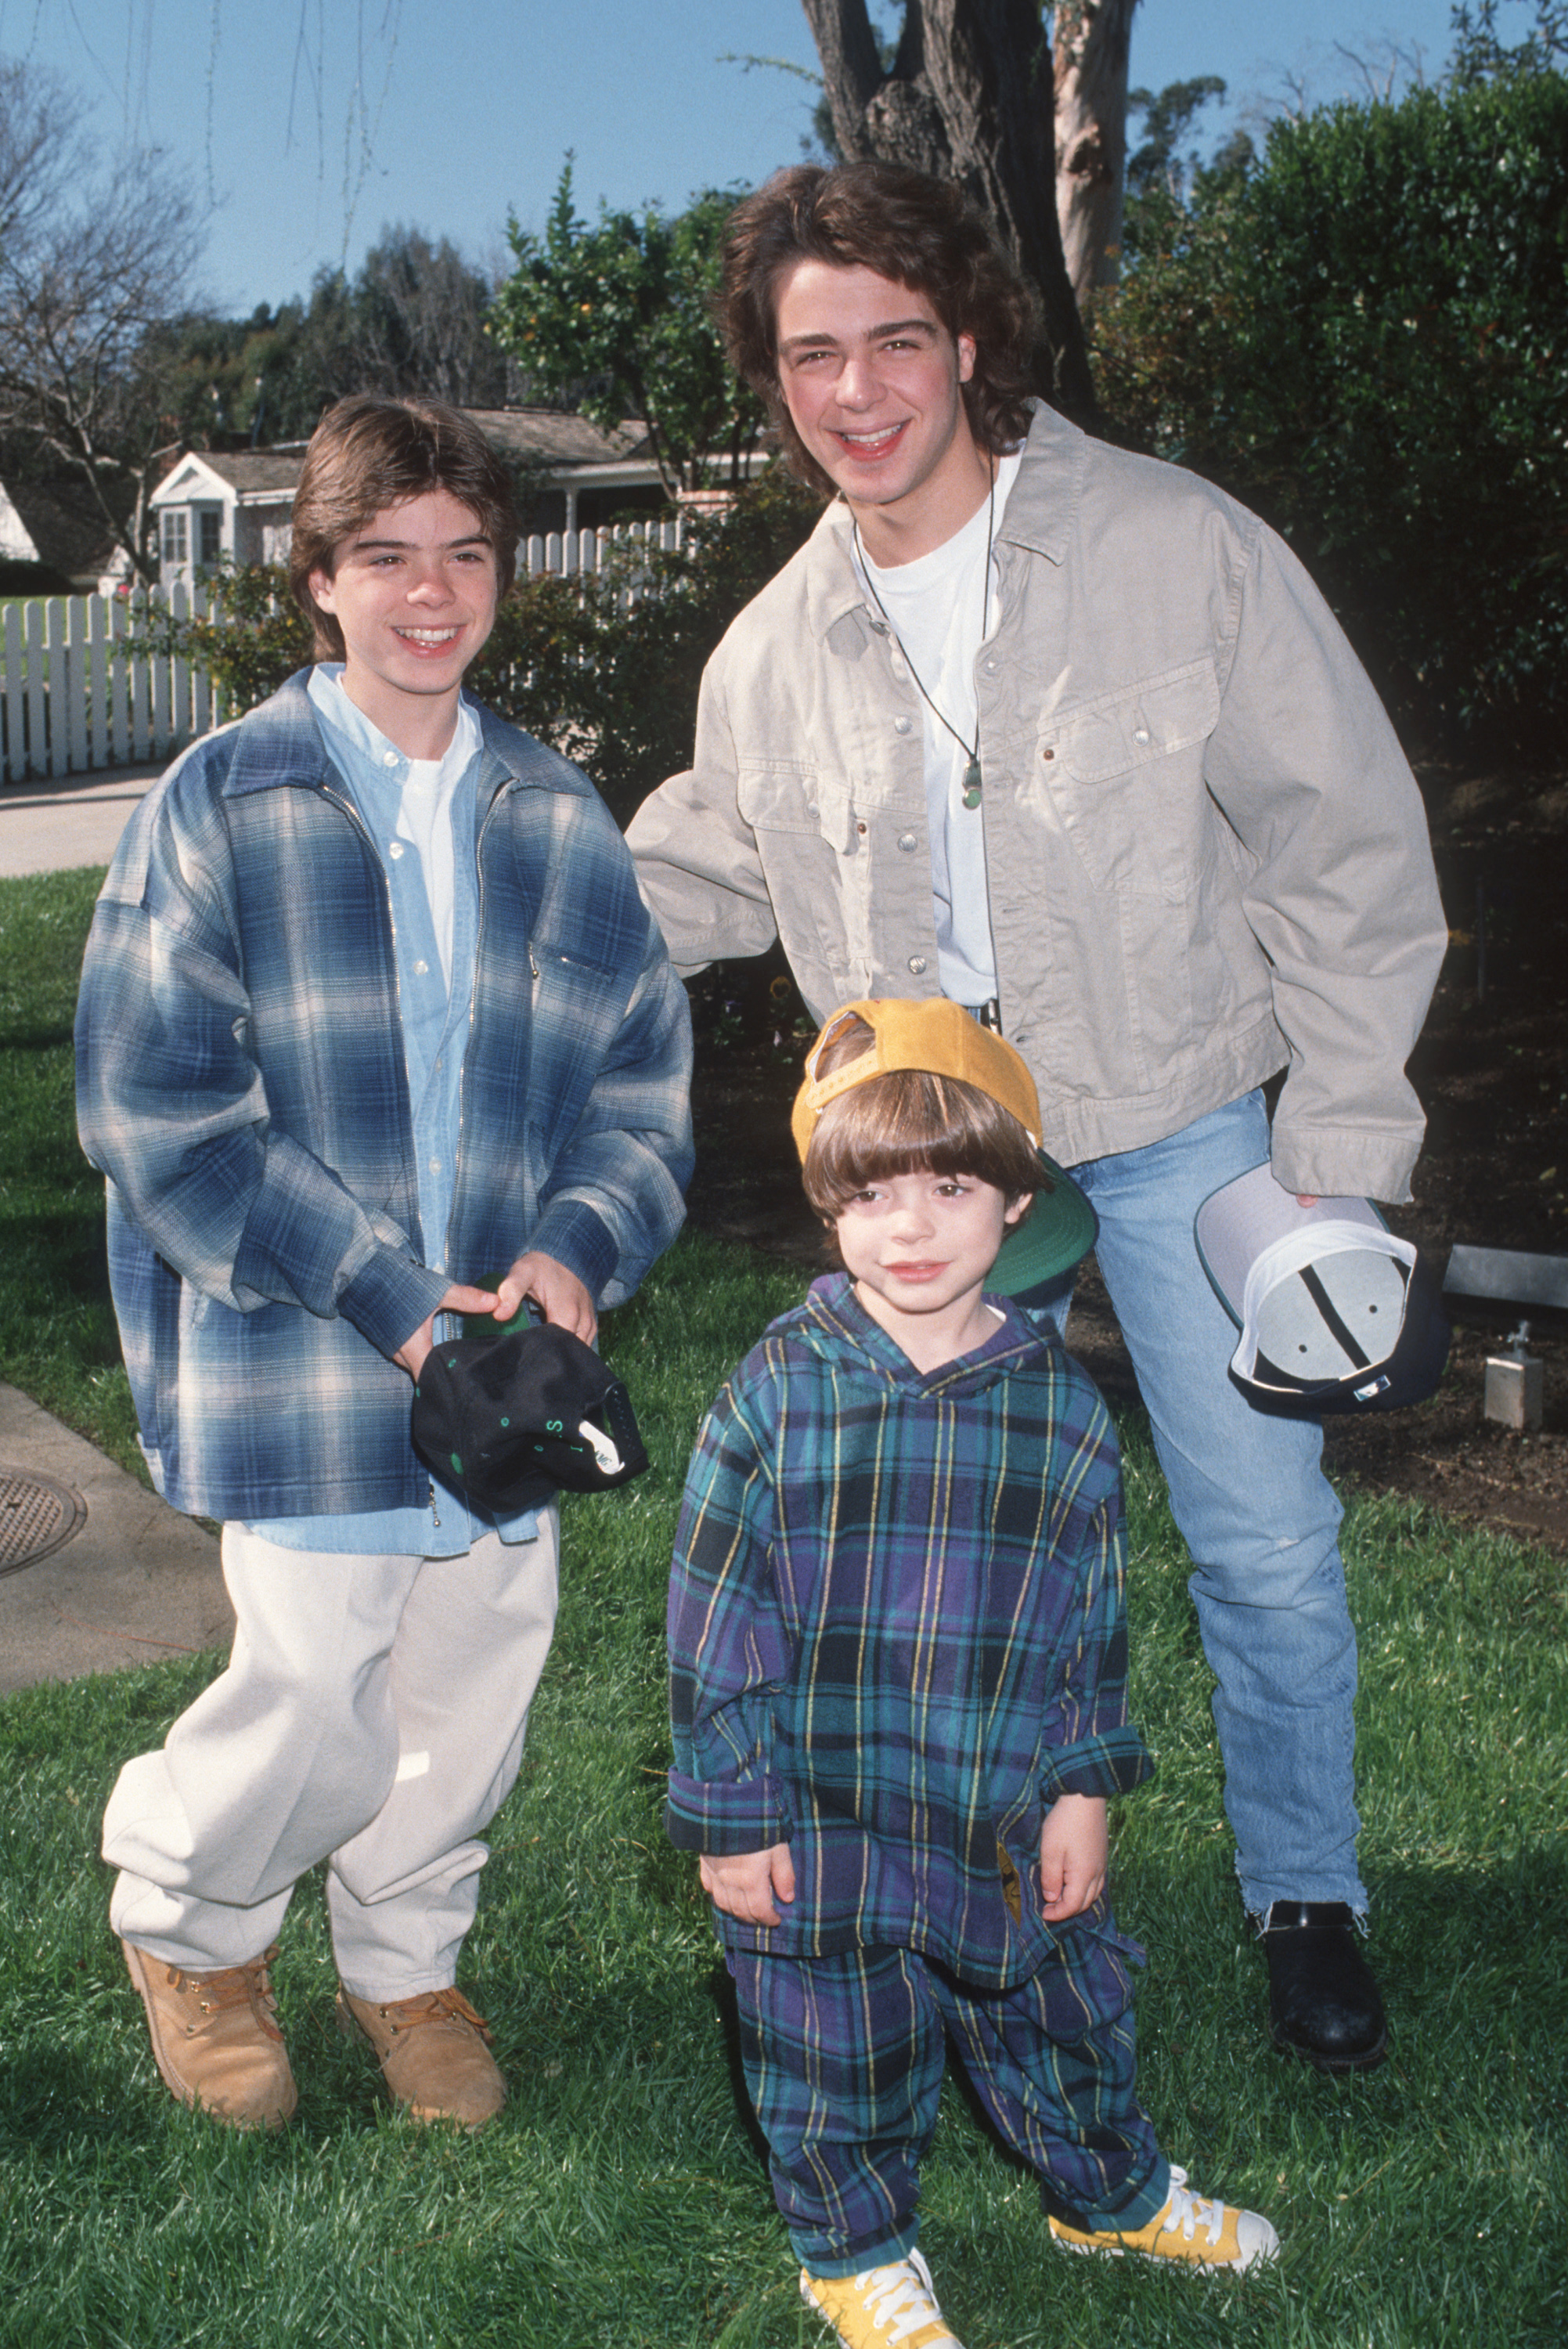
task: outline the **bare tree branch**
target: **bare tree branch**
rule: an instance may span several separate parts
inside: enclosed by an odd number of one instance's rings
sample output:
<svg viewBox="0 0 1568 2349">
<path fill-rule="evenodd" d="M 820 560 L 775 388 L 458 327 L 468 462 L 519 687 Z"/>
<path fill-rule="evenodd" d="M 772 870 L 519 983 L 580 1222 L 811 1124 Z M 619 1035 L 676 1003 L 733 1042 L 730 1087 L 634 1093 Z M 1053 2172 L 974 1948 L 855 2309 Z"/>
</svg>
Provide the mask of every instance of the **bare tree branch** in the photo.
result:
<svg viewBox="0 0 1568 2349">
<path fill-rule="evenodd" d="M 847 160 L 869 160 L 879 151 L 872 144 L 864 118 L 882 77 L 882 69 L 864 0 L 801 0 L 822 64 L 824 87 L 840 150 Z"/>
<path fill-rule="evenodd" d="M 1115 285 L 1119 270 L 1127 147 L 1126 129 L 1131 23 L 1137 0 L 1058 0 L 1055 12 L 1056 197 L 1065 265 L 1080 313 L 1085 313 L 1096 288 Z"/>
<path fill-rule="evenodd" d="M 193 205 L 156 150 L 133 153 L 95 175 L 84 173 L 77 104 L 57 79 L 32 67 L 8 66 L 0 72 L 0 427 L 25 437 L 88 486 L 109 530 L 139 576 L 150 576 L 153 567 L 146 547 L 147 505 L 156 467 L 170 452 L 171 404 L 157 367 L 161 330 L 182 306 L 202 238 Z"/>
<path fill-rule="evenodd" d="M 1335 53 L 1358 78 L 1366 98 L 1372 103 L 1391 102 L 1403 84 L 1418 89 L 1426 87 L 1424 46 L 1418 42 L 1401 43 L 1386 35 L 1371 39 L 1364 50 L 1336 39 L 1332 45 Z"/>
</svg>

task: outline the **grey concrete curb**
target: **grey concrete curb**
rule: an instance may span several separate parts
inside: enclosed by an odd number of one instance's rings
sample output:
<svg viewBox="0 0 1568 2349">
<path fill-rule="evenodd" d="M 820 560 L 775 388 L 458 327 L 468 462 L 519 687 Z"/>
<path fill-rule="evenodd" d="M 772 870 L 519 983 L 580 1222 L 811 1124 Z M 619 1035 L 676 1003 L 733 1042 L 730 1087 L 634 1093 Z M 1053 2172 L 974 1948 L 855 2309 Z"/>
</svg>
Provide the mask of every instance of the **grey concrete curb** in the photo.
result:
<svg viewBox="0 0 1568 2349">
<path fill-rule="evenodd" d="M 35 1684 L 140 1665 L 171 1655 L 230 1647 L 234 1621 L 222 1578 L 216 1537 L 173 1509 L 18 1391 L 0 1383 L 0 1466 L 50 1477 L 79 1493 L 88 1506 L 85 1525 L 63 1547 L 33 1565 L 0 1577 L 0 1697 Z"/>
</svg>

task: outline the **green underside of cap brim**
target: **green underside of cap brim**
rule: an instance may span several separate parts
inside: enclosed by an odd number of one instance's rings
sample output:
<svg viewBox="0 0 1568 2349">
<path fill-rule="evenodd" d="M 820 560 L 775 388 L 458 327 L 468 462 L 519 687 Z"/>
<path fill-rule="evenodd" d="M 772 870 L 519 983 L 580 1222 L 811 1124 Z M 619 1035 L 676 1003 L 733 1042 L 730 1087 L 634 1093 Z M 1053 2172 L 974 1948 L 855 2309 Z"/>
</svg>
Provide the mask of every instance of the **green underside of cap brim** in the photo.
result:
<svg viewBox="0 0 1568 2349">
<path fill-rule="evenodd" d="M 1037 1193 L 1032 1208 L 1021 1224 L 1010 1229 L 985 1286 L 987 1290 L 1004 1296 L 1018 1296 L 1074 1268 L 1093 1247 L 1098 1237 L 1098 1218 L 1088 1198 L 1066 1173 L 1041 1150 L 1037 1154 L 1054 1186 Z"/>
</svg>

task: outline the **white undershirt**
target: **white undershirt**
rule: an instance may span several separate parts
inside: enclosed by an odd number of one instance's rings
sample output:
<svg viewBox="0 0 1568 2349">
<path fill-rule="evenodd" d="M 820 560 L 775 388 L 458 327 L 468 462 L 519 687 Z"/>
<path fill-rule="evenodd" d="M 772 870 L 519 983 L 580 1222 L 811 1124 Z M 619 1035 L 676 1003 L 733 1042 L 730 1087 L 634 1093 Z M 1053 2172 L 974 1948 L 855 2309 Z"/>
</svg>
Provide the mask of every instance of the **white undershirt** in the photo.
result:
<svg viewBox="0 0 1568 2349">
<path fill-rule="evenodd" d="M 450 814 L 452 798 L 466 770 L 483 744 L 478 717 L 465 698 L 459 700 L 452 741 L 440 760 L 414 760 L 400 752 L 351 698 L 343 687 L 344 664 L 322 662 L 312 671 L 311 698 L 323 717 L 395 781 L 402 771 L 394 836 L 413 845 L 418 855 L 446 985 L 450 988 L 455 905 L 454 853 Z"/>
<path fill-rule="evenodd" d="M 914 674 L 954 730 L 951 734 L 921 697 L 925 789 L 941 987 L 948 998 L 975 1007 L 996 995 L 995 964 L 988 906 L 983 805 L 969 811 L 963 804 L 964 777 L 976 736 L 975 659 L 993 622 L 997 571 L 994 543 L 1010 490 L 1021 465 L 1021 450 L 998 460 L 993 516 L 988 499 L 959 531 L 928 554 L 890 569 L 873 564 L 860 543 L 856 555 L 864 581 L 874 589 Z M 989 535 L 994 549 L 983 614 L 981 587 Z"/>
</svg>

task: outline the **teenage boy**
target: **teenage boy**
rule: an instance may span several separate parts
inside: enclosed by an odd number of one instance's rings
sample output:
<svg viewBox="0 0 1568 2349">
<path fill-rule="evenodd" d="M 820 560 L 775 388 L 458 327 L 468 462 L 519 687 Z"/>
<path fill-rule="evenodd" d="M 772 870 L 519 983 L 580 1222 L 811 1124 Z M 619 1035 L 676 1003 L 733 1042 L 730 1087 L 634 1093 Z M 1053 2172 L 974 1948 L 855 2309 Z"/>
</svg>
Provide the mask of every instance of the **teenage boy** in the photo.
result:
<svg viewBox="0 0 1568 2349">
<path fill-rule="evenodd" d="M 480 1834 L 514 1782 L 557 1603 L 557 1513 L 552 1507 L 496 1523 L 421 1467 L 408 1437 L 413 1389 L 442 1315 L 539 1313 L 591 1342 L 599 1304 L 626 1298 L 678 1228 L 690 1163 L 686 1007 L 608 812 L 578 771 L 461 693 L 512 575 L 517 531 L 505 471 L 470 421 L 438 404 L 359 397 L 334 408 L 311 440 L 294 506 L 291 584 L 315 627 L 317 665 L 179 761 L 133 818 L 101 895 L 87 953 L 77 1027 L 79 1131 L 108 1186 L 110 1277 L 144 1448 L 158 1488 L 178 1507 L 222 1521 L 222 1566 L 239 1626 L 231 1663 L 151 1752 L 124 1766 L 105 1815 L 104 1855 L 119 1868 L 110 1914 L 146 2009 L 157 2065 L 174 2095 L 237 2126 L 280 2125 L 296 2103 L 267 1971 L 295 1878 L 324 1858 L 343 2027 L 369 2040 L 395 2098 L 418 2117 L 481 2125 L 505 2095 L 482 2020 L 453 1985 L 487 1851 Z"/>
<path fill-rule="evenodd" d="M 688 1475 L 668 1607 L 674 1736 L 666 1824 L 676 1844 L 696 1851 L 737 1991 L 743 2062 L 808 2300 L 850 2349 L 955 2349 L 916 2246 L 918 2170 L 935 2123 L 946 2031 L 1003 2138 L 1036 2171 L 1058 2244 L 1238 2271 L 1274 2255 L 1278 2238 L 1258 2215 L 1200 2200 L 1163 2157 L 1136 2097 L 1130 1958 L 1106 1899 L 1108 1795 L 1137 1785 L 1152 1765 L 1127 1715 L 1123 1509 L 1115 1441 L 1100 1397 L 1047 1323 L 984 1291 L 1006 1230 L 1025 1217 L 1061 1218 L 1078 1206 L 1067 1178 L 1039 1159 L 1036 1087 L 1018 1054 L 954 1004 L 937 1000 L 852 1003 L 830 1019 L 810 1055 L 794 1116 L 808 1198 L 836 1236 L 845 1272 L 820 1280 L 739 1366 L 705 1422 Z"/>
<path fill-rule="evenodd" d="M 1403 1072 L 1447 941 L 1418 795 L 1386 717 L 1331 616 L 1290 552 L 1257 519 L 1189 473 L 1097 443 L 1026 395 L 1031 310 L 1025 288 L 954 189 L 885 164 L 784 171 L 736 210 L 727 253 L 722 314 L 738 369 L 769 402 L 796 472 L 835 497 L 810 542 L 735 623 L 705 675 L 694 766 L 646 802 L 628 833 L 645 895 L 684 972 L 781 940 L 814 1014 L 853 996 L 948 996 L 997 1026 L 1026 1059 L 1047 1108 L 1046 1143 L 1091 1197 L 1099 1219 L 1099 1262 L 1129 1345 L 1193 1572 L 1244 1906 L 1264 1940 L 1274 2040 L 1332 2070 L 1375 2064 L 1385 2048 L 1384 2008 L 1357 1940 L 1368 1902 L 1357 1868 L 1353 1764 L 1356 1651 L 1317 1425 L 1255 1413 L 1226 1374 L 1234 1336 L 1201 1267 L 1192 1218 L 1206 1195 L 1265 1160 L 1288 1191 L 1407 1200 L 1423 1117 Z M 1271 1129 L 1259 1086 L 1288 1069 Z"/>
</svg>

